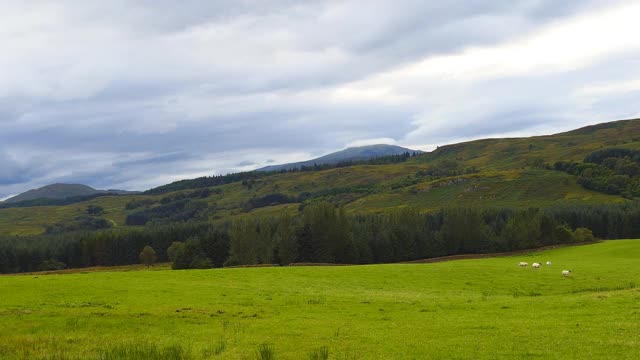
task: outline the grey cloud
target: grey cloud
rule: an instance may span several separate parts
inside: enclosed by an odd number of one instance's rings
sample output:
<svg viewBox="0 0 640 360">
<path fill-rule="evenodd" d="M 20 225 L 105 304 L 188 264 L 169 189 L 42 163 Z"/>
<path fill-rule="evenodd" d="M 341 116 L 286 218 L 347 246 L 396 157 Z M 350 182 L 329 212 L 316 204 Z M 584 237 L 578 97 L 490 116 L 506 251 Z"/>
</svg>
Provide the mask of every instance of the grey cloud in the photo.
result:
<svg viewBox="0 0 640 360">
<path fill-rule="evenodd" d="M 497 134 L 557 129 L 634 113 L 637 92 L 586 100 L 573 95 L 583 84 L 623 78 L 638 65 L 626 57 L 614 58 L 581 70 L 549 75 L 535 73 L 459 86 L 441 81 L 419 87 L 407 101 L 390 102 L 339 95 L 344 86 L 433 56 L 452 54 L 471 47 L 490 46 L 519 39 L 544 26 L 601 7 L 610 6 L 610 2 L 502 1 L 470 3 L 466 1 L 299 1 L 131 1 L 111 1 L 11 3 L 6 9 L 27 23 L 41 9 L 48 21 L 44 32 L 38 27 L 19 27 L 25 43 L 0 34 L 0 49 L 4 50 L 0 65 L 12 70 L 0 75 L 0 197 L 57 181 L 78 182 L 101 188 L 143 189 L 184 177 L 217 174 L 258 164 L 283 162 L 291 157 L 322 155 L 360 139 L 391 138 L 407 145 L 438 143 Z M 58 12 L 48 12 L 47 7 L 55 7 Z"/>
<path fill-rule="evenodd" d="M 254 161 L 246 160 L 235 165 L 238 167 L 254 166 L 258 164 Z"/>
</svg>

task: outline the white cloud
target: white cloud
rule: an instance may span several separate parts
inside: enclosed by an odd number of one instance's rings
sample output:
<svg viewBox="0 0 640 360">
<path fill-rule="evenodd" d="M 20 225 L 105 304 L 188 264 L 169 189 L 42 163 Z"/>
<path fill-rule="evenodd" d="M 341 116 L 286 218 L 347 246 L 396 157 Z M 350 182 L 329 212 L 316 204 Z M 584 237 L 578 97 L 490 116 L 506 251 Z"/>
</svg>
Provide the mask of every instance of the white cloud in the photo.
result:
<svg viewBox="0 0 640 360">
<path fill-rule="evenodd" d="M 346 147 L 357 147 L 370 145 L 387 144 L 392 145 L 396 144 L 396 140 L 391 138 L 373 138 L 371 139 L 366 139 L 356 140 L 351 142 L 346 145 Z"/>
<path fill-rule="evenodd" d="M 577 95 L 594 96 L 613 95 L 621 93 L 626 93 L 631 92 L 640 91 L 640 74 L 638 79 L 614 82 L 602 83 L 591 85 L 581 88 L 576 91 Z"/>
<path fill-rule="evenodd" d="M 457 53 L 432 56 L 365 79 L 341 88 L 343 92 L 349 94 L 372 94 L 371 89 L 381 88 L 378 99 L 382 101 L 389 95 L 401 98 L 413 95 L 422 95 L 421 90 L 435 91 L 442 86 L 465 86 L 471 83 L 496 78 L 523 76 L 543 76 L 549 73 L 574 71 L 620 53 L 636 51 L 640 49 L 640 38 L 636 34 L 639 29 L 637 20 L 640 16 L 640 4 L 627 4 L 604 11 L 598 8 L 591 13 L 557 21 L 531 33 L 494 46 L 476 47 L 469 47 Z"/>
<path fill-rule="evenodd" d="M 640 5 L 634 2 L 586 1 L 582 2 L 532 1 L 487 2 L 363 1 L 294 1 L 290 0 L 225 2 L 171 1 L 144 2 L 120 0 L 108 1 L 4 1 L 0 1 L 0 153 L 12 174 L 0 178 L 0 197 L 60 179 L 83 181 L 90 185 L 141 189 L 181 178 L 248 169 L 274 159 L 279 163 L 303 160 L 337 150 L 345 144 L 397 143 L 420 149 L 475 137 L 547 133 L 638 113 L 640 68 L 636 58 L 640 50 L 636 19 L 640 17 Z"/>
</svg>

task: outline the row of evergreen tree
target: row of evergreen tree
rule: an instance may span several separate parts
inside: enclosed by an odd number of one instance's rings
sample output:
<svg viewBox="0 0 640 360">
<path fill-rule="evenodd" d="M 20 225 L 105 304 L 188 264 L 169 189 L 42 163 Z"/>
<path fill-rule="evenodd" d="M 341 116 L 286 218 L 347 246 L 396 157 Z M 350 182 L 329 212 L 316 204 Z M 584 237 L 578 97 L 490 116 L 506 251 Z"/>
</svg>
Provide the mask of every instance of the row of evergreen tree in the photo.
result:
<svg viewBox="0 0 640 360">
<path fill-rule="evenodd" d="M 615 195 L 619 195 L 631 199 L 640 197 L 640 151 L 620 148 L 609 148 L 596 151 L 587 156 L 582 163 L 574 162 L 557 162 L 553 165 L 555 170 L 563 171 L 578 177 L 577 181 L 584 187 L 591 190 Z"/>
<path fill-rule="evenodd" d="M 174 268 L 203 268 L 236 265 L 269 264 L 288 264 L 298 262 L 358 264 L 396 262 L 465 253 L 483 253 L 509 251 L 553 244 L 587 241 L 595 236 L 601 238 L 640 238 L 640 202 L 617 205 L 581 206 L 523 210 L 503 209 L 461 209 L 453 208 L 425 214 L 415 209 L 407 208 L 383 214 L 348 216 L 343 209 L 328 203 L 319 203 L 308 206 L 297 216 L 285 214 L 271 218 L 250 218 L 220 225 L 200 222 L 184 222 L 133 230 L 113 228 L 108 230 L 0 239 L 0 272 L 6 273 L 56 269 L 65 267 L 74 268 L 133 264 L 139 262 L 141 250 L 147 246 L 153 248 L 158 261 L 172 261 Z"/>
<path fill-rule="evenodd" d="M 337 168 L 348 167 L 358 165 L 381 165 L 401 163 L 421 154 L 406 152 L 402 154 L 383 156 L 369 159 L 341 161 L 336 163 L 326 164 L 316 164 L 288 169 L 284 169 L 272 171 L 252 171 L 233 173 L 222 175 L 207 176 L 193 179 L 180 180 L 145 191 L 144 194 L 155 195 L 190 189 L 199 189 L 229 184 L 235 182 L 242 182 L 244 186 L 250 185 L 258 179 L 277 174 L 319 171 Z"/>
</svg>

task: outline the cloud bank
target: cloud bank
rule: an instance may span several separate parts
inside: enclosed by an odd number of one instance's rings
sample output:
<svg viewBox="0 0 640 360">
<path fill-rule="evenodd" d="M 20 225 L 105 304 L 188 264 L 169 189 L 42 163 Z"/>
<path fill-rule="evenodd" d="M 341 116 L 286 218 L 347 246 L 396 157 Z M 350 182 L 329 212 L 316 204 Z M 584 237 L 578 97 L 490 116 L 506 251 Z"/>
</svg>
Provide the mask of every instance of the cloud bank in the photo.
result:
<svg viewBox="0 0 640 360">
<path fill-rule="evenodd" d="M 0 198 L 54 182 L 84 183 L 94 187 L 142 190 L 178 179 L 251 169 L 274 162 L 300 161 L 352 145 L 384 142 L 424 149 L 471 138 L 551 133 L 597 122 L 635 117 L 640 114 L 640 70 L 639 5 L 631 1 L 494 1 L 477 3 L 428 1 L 181 1 L 4 1 L 0 1 L 0 158 Z"/>
</svg>

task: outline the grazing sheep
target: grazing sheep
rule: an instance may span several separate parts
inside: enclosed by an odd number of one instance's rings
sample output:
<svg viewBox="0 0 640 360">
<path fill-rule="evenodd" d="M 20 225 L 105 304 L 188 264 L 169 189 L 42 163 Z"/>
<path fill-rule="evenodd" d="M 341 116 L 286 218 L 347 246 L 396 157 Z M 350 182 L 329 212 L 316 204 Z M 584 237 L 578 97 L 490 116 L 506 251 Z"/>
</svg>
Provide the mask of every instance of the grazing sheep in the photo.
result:
<svg viewBox="0 0 640 360">
<path fill-rule="evenodd" d="M 536 262 L 537 263 L 533 263 L 532 266 L 532 268 L 536 269 L 540 268 L 541 264 Z"/>
<path fill-rule="evenodd" d="M 563 270 L 562 273 L 563 276 L 570 276 L 571 272 L 571 270 Z"/>
<path fill-rule="evenodd" d="M 549 261 L 547 261 L 546 264 L 547 266 L 551 266 L 551 262 Z"/>
<path fill-rule="evenodd" d="M 526 262 L 520 262 L 519 265 L 521 267 L 527 267 L 528 265 L 528 263 Z"/>
</svg>

